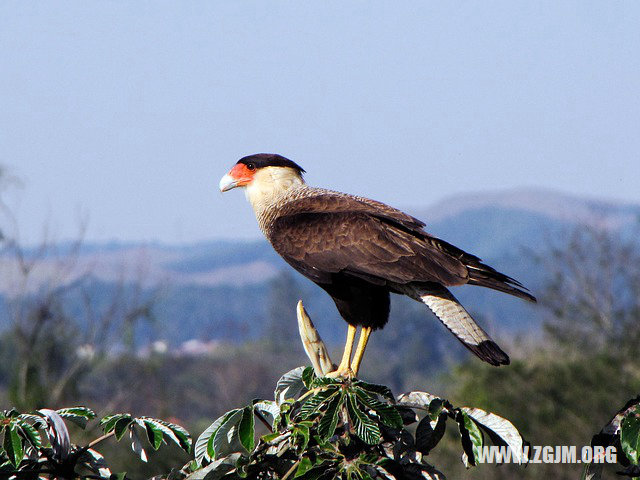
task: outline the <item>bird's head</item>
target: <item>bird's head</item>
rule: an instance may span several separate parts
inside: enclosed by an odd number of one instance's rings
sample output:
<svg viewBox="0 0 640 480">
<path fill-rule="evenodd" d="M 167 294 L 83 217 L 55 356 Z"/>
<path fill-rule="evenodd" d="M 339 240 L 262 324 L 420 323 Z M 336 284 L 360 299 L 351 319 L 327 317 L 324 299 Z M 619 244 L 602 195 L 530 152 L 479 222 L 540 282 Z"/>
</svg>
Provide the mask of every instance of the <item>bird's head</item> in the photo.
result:
<svg viewBox="0 0 640 480">
<path fill-rule="evenodd" d="M 247 197 L 254 206 L 256 202 L 263 201 L 293 186 L 304 183 L 302 175 L 306 171 L 294 162 L 278 154 L 268 154 L 260 153 L 241 158 L 220 181 L 219 188 L 222 193 L 237 187 L 245 187 Z"/>
</svg>

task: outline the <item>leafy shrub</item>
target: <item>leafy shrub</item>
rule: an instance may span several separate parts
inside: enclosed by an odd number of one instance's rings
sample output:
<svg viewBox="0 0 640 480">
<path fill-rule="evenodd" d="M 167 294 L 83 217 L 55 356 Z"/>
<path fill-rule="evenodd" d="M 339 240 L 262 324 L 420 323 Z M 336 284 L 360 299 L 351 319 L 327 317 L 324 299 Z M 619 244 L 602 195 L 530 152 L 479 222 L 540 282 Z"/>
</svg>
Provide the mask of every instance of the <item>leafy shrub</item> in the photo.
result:
<svg viewBox="0 0 640 480">
<path fill-rule="evenodd" d="M 57 410 L 43 409 L 27 414 L 12 410 L 0 412 L 0 435 L 4 440 L 0 449 L 0 478 L 36 479 L 41 477 L 72 479 L 77 478 L 124 479 L 126 474 L 112 474 L 103 455 L 95 448 L 104 441 L 112 437 L 119 441 L 128 433 L 133 451 L 145 462 L 147 457 L 141 438 L 146 438 L 150 447 L 157 451 L 163 444 L 174 442 L 189 454 L 192 449 L 192 441 L 188 433 L 182 427 L 162 420 L 146 417 L 135 418 L 128 414 L 109 415 L 99 420 L 104 435 L 81 447 L 72 443 L 64 420 L 71 421 L 84 429 L 96 416 L 92 410 L 84 407 L 76 407 Z"/>
<path fill-rule="evenodd" d="M 616 452 L 624 452 L 624 455 L 617 455 L 617 461 L 625 468 L 618 474 L 633 477 L 640 477 L 640 396 L 628 401 L 624 407 L 617 412 L 610 422 L 605 425 L 599 433 L 594 436 L 591 443 L 592 447 L 602 447 L 602 449 L 612 446 L 616 447 Z M 603 465 L 601 461 L 595 461 L 585 466 L 582 480 L 598 480 L 602 477 Z"/>
<path fill-rule="evenodd" d="M 528 459 L 523 457 L 524 441 L 516 428 L 506 419 L 477 408 L 455 407 L 446 400 L 425 392 L 411 392 L 395 397 L 387 387 L 364 382 L 358 379 L 317 377 L 311 368 L 298 367 L 281 377 L 274 392 L 275 400 L 255 400 L 245 407 L 233 409 L 218 418 L 200 435 L 194 446 L 189 433 L 180 426 L 158 419 L 120 414 L 104 416 L 99 422 L 103 435 L 81 447 L 71 442 L 65 422 L 72 422 L 83 428 L 97 419 L 93 410 L 83 407 L 54 410 L 43 409 L 27 414 L 12 410 L 0 412 L 0 477 L 27 479 L 47 478 L 125 480 L 126 473 L 112 473 L 106 460 L 96 447 L 109 439 L 121 440 L 128 436 L 132 449 L 142 461 L 147 461 L 146 449 L 158 450 L 163 444 L 174 443 L 195 458 L 188 464 L 161 477 L 171 480 L 299 479 L 303 480 L 444 479 L 444 475 L 426 459 L 444 436 L 448 425 L 454 425 L 459 434 L 463 462 L 468 469 L 480 463 L 482 448 L 489 443 L 510 448 L 515 463 L 526 463 Z M 608 446 L 615 445 L 624 453 L 619 460 L 627 476 L 638 476 L 640 457 L 640 397 L 627 403 L 593 440 L 592 445 Z M 585 467 L 584 479 L 594 480 L 600 478 L 602 464 L 594 463 Z M 259 436 L 260 423 L 267 433 Z"/>
<path fill-rule="evenodd" d="M 195 460 L 184 473 L 188 480 L 237 479 L 241 478 L 272 479 L 391 479 L 400 478 L 445 479 L 444 475 L 426 461 L 426 457 L 442 438 L 449 420 L 455 423 L 460 433 L 464 462 L 469 467 L 476 465 L 479 452 L 485 442 L 485 436 L 495 444 L 511 447 L 514 452 L 522 452 L 523 440 L 513 425 L 505 419 L 478 409 L 455 407 L 445 400 L 425 392 L 412 392 L 395 399 L 388 387 L 368 383 L 355 379 L 316 377 L 310 367 L 300 367 L 285 374 L 277 384 L 274 401 L 256 400 L 246 407 L 225 413 L 206 429 L 195 443 Z M 256 416 L 271 432 L 255 440 L 255 421 Z"/>
</svg>

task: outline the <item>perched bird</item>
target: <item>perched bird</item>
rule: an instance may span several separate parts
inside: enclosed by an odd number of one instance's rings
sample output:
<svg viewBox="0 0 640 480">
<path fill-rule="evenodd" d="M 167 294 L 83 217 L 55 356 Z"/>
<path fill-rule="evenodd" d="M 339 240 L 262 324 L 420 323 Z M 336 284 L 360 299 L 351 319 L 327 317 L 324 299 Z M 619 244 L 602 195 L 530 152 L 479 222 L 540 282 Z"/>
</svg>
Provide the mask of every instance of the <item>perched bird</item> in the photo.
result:
<svg viewBox="0 0 640 480">
<path fill-rule="evenodd" d="M 509 364 L 509 357 L 472 318 L 446 287 L 466 284 L 483 286 L 513 295 L 532 302 L 537 301 L 521 283 L 483 263 L 479 258 L 427 233 L 423 222 L 399 210 L 370 199 L 309 186 L 303 180 L 304 170 L 294 162 L 278 154 L 256 154 L 241 158 L 221 180 L 219 186 L 222 192 L 244 186 L 247 198 L 253 208 L 260 228 L 273 247 L 292 267 L 324 289 L 333 299 L 340 314 L 348 324 L 347 340 L 343 356 L 334 376 L 357 375 L 371 331 L 385 327 L 389 317 L 390 293 L 406 295 L 425 304 L 464 345 L 482 360 L 496 366 Z M 356 351 L 351 361 L 352 352 L 358 325 L 362 328 Z"/>
</svg>

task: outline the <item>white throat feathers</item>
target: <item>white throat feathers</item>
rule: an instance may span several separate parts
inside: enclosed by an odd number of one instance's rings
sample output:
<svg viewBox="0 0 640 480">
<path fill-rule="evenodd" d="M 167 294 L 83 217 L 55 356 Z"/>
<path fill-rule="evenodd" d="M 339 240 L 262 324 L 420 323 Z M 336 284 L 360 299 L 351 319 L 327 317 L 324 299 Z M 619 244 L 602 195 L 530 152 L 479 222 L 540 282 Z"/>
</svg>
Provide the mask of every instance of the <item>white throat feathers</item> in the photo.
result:
<svg viewBox="0 0 640 480">
<path fill-rule="evenodd" d="M 251 183 L 246 186 L 245 191 L 246 198 L 251 204 L 258 217 L 263 210 L 276 202 L 292 188 L 301 186 L 305 183 L 300 173 L 291 168 L 270 166 L 259 169 L 255 174 Z"/>
</svg>

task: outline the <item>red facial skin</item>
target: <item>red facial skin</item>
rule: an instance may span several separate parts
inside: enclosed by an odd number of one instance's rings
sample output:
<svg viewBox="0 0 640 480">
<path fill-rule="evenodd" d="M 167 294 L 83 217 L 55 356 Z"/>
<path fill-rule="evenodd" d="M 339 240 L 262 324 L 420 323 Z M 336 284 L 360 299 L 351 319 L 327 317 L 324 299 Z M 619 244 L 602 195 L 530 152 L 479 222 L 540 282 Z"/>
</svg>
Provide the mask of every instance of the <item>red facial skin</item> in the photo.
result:
<svg viewBox="0 0 640 480">
<path fill-rule="evenodd" d="M 237 186 L 239 187 L 247 185 L 252 181 L 255 174 L 255 168 L 252 172 L 245 164 L 238 163 L 230 170 L 229 175 L 237 182 Z"/>
</svg>

